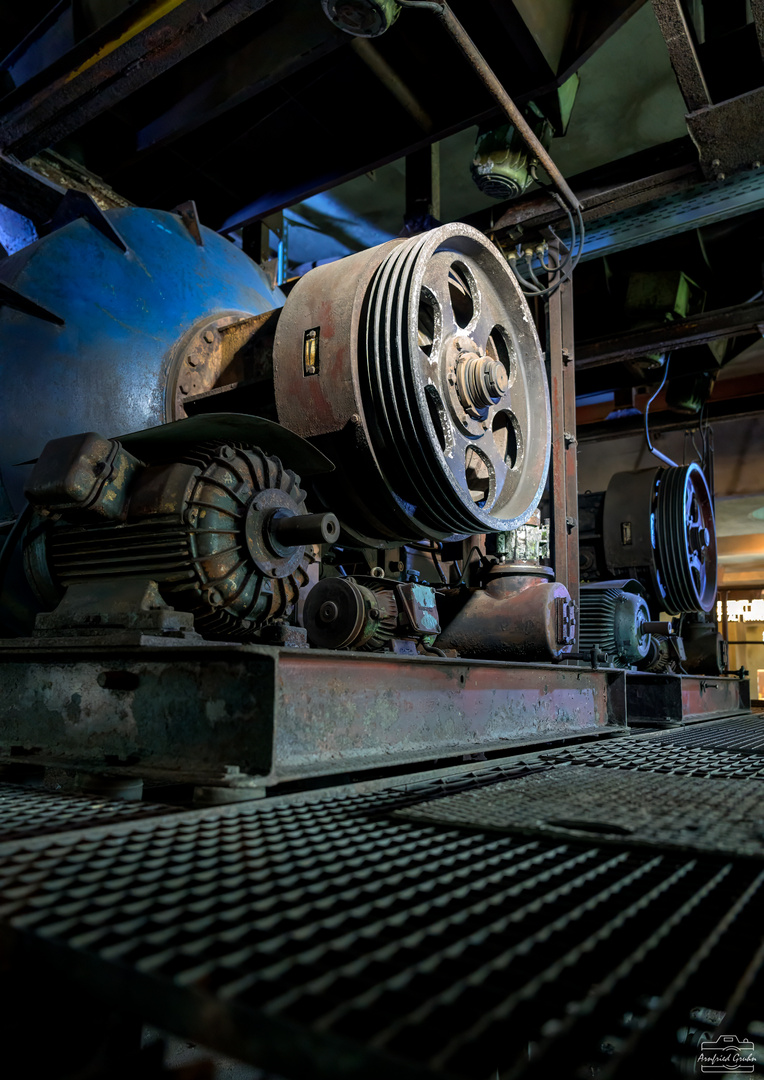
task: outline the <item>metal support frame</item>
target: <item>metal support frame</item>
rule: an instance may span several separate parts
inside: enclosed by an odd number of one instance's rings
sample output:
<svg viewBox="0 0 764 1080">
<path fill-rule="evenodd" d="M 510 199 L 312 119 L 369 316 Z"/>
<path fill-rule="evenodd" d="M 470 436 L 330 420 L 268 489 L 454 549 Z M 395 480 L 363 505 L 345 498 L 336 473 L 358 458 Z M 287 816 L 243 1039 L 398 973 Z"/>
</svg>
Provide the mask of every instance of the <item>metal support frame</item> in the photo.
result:
<svg viewBox="0 0 764 1080">
<path fill-rule="evenodd" d="M 643 356 L 647 353 L 660 352 L 679 349 L 739 334 L 757 332 L 764 323 L 764 301 L 750 303 L 703 313 L 696 316 L 644 330 L 630 331 L 599 340 L 580 343 L 578 351 L 577 366 L 580 371 Z"/>
<path fill-rule="evenodd" d="M 9 96 L 0 139 L 4 151 L 24 159 L 65 137 L 162 73 L 266 6 L 271 0 L 184 0 L 146 24 L 148 16 L 129 7 L 44 71 Z"/>
<path fill-rule="evenodd" d="M 627 714 L 629 726 L 660 728 L 711 720 L 738 714 L 748 714 L 750 707 L 750 692 L 748 680 L 723 676 L 694 676 L 671 674 L 655 674 L 643 672 L 628 672 L 626 676 Z"/>
<path fill-rule="evenodd" d="M 406 158 L 405 185 L 405 210 L 404 219 L 406 223 L 418 221 L 430 216 L 436 219 L 440 219 L 440 148 L 438 142 L 411 152 Z"/>
<path fill-rule="evenodd" d="M 547 300 L 548 338 L 552 424 L 552 439 L 550 476 L 552 517 L 551 521 L 555 572 L 557 580 L 566 586 L 577 608 L 579 597 L 579 553 L 577 495 L 577 456 L 573 309 L 572 282 L 565 281 Z M 550 245 L 550 257 L 559 258 L 559 249 L 555 240 Z M 576 625 L 574 652 L 578 650 L 578 629 Z"/>
<path fill-rule="evenodd" d="M 81 639 L 41 641 L 10 640 L 0 647 L 0 696 L 4 703 L 0 761 L 67 764 L 99 773 L 105 771 L 227 789 L 231 798 L 248 799 L 277 784 L 352 773 L 359 775 L 437 759 L 442 765 L 458 763 L 466 753 L 502 753 L 521 747 L 605 734 L 625 725 L 624 672 L 555 666 L 260 646 L 194 645 L 155 638 L 141 646 L 125 647 Z"/>
<path fill-rule="evenodd" d="M 751 9 L 756 29 L 759 46 L 762 55 L 764 58 L 764 0 L 751 0 Z"/>
<path fill-rule="evenodd" d="M 711 100 L 695 47 L 692 33 L 684 13 L 682 0 L 652 0 L 653 9 L 668 49 L 669 57 L 688 111 L 693 112 L 709 104 Z"/>
<path fill-rule="evenodd" d="M 721 181 L 734 172 L 760 168 L 764 159 L 764 86 L 714 105 L 709 105 L 690 114 L 687 118 L 688 129 L 699 151 L 701 166 L 706 178 Z"/>
<path fill-rule="evenodd" d="M 287 224 L 281 210 L 258 221 L 245 225 L 242 230 L 242 246 L 245 253 L 262 267 L 269 276 L 272 286 L 280 286 L 286 281 L 288 268 L 287 253 Z M 270 254 L 271 246 L 271 232 L 277 237 L 276 257 L 272 258 Z"/>
</svg>

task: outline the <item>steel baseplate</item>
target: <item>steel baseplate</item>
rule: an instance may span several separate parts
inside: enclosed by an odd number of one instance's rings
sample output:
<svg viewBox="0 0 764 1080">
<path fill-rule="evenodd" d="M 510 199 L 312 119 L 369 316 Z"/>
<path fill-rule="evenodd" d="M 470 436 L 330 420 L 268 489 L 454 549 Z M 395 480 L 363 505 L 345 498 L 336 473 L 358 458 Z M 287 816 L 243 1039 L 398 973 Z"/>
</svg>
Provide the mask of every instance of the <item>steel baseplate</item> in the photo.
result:
<svg viewBox="0 0 764 1080">
<path fill-rule="evenodd" d="M 639 727 L 668 727 L 732 716 L 736 714 L 743 715 L 750 712 L 750 689 L 748 680 L 732 676 L 698 676 L 628 672 L 626 678 L 627 712 L 629 725 Z"/>
<path fill-rule="evenodd" d="M 371 654 L 249 646 L 148 645 L 110 649 L 95 643 L 85 650 L 81 641 L 22 649 L 10 642 L 0 646 L 0 697 L 3 715 L 0 761 L 56 763 L 97 771 L 126 771 L 143 777 L 227 788 L 232 799 L 249 797 L 276 783 L 388 770 L 422 762 L 455 763 L 466 755 L 495 753 L 623 730 L 625 711 L 625 680 L 621 671 Z"/>
</svg>

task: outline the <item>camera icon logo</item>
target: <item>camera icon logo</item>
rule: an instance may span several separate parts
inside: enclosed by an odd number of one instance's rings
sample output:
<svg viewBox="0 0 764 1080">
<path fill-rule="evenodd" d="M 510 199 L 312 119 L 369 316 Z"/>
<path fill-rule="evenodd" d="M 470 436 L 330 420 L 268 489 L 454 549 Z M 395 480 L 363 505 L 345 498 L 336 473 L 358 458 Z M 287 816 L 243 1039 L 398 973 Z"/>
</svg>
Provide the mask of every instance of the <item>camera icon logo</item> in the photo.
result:
<svg viewBox="0 0 764 1080">
<path fill-rule="evenodd" d="M 701 1073 L 708 1074 L 753 1073 L 755 1068 L 754 1049 L 754 1043 L 748 1040 L 741 1040 L 735 1035 L 719 1035 L 716 1039 L 701 1042 L 697 1062 Z"/>
</svg>

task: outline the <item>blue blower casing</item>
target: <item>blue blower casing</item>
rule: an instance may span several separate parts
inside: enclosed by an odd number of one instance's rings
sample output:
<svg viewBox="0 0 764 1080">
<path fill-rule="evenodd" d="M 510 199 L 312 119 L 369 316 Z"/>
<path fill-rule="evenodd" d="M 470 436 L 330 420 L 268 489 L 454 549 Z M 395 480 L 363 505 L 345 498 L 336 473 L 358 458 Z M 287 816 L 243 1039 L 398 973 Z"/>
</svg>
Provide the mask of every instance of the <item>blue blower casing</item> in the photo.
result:
<svg viewBox="0 0 764 1080">
<path fill-rule="evenodd" d="M 107 210 L 104 217 L 116 232 L 116 239 L 82 216 L 0 262 L 0 377 L 3 389 L 0 411 L 0 475 L 13 511 L 20 513 L 29 467 L 16 467 L 37 457 L 47 441 L 76 432 L 97 431 L 113 436 L 153 427 L 173 419 L 169 383 L 178 352 L 189 333 L 214 317 L 259 315 L 284 305 L 283 292 L 272 289 L 264 272 L 234 244 L 201 226 L 201 245 L 176 213 L 135 208 Z"/>
</svg>

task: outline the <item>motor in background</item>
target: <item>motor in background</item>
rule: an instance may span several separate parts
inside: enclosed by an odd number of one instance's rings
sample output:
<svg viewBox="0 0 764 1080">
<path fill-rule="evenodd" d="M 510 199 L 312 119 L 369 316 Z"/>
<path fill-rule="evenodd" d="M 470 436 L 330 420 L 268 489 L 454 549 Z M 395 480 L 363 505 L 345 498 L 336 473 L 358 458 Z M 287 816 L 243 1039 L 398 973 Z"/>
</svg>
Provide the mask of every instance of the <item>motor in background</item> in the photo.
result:
<svg viewBox="0 0 764 1080">
<path fill-rule="evenodd" d="M 585 582 L 607 582 L 612 579 L 635 578 L 643 588 L 652 623 L 657 623 L 662 612 L 674 616 L 671 634 L 653 632 L 650 647 L 638 664 L 653 671 L 676 669 L 694 673 L 719 673 L 725 660 L 715 625 L 706 620 L 716 601 L 717 563 L 716 534 L 711 494 L 701 467 L 693 465 L 651 469 L 613 475 L 606 492 L 579 494 L 581 578 Z M 582 609 L 581 632 L 592 633 L 592 625 Z"/>
<path fill-rule="evenodd" d="M 513 125 L 506 123 L 500 126 L 482 125 L 478 132 L 471 168 L 472 178 L 482 193 L 492 198 L 504 200 L 519 197 L 536 178 L 536 161 Z M 559 89 L 528 104 L 523 111 L 526 120 L 546 150 L 555 136 L 563 136 L 567 129 L 578 89 L 579 77 L 574 74 Z"/>
<path fill-rule="evenodd" d="M 649 663 L 654 638 L 668 637 L 673 633 L 672 623 L 652 621 L 643 586 L 633 578 L 595 583 L 585 583 L 580 588 L 579 629 L 579 648 L 582 653 L 595 648 L 605 654 L 611 666 L 627 668 Z"/>
</svg>

